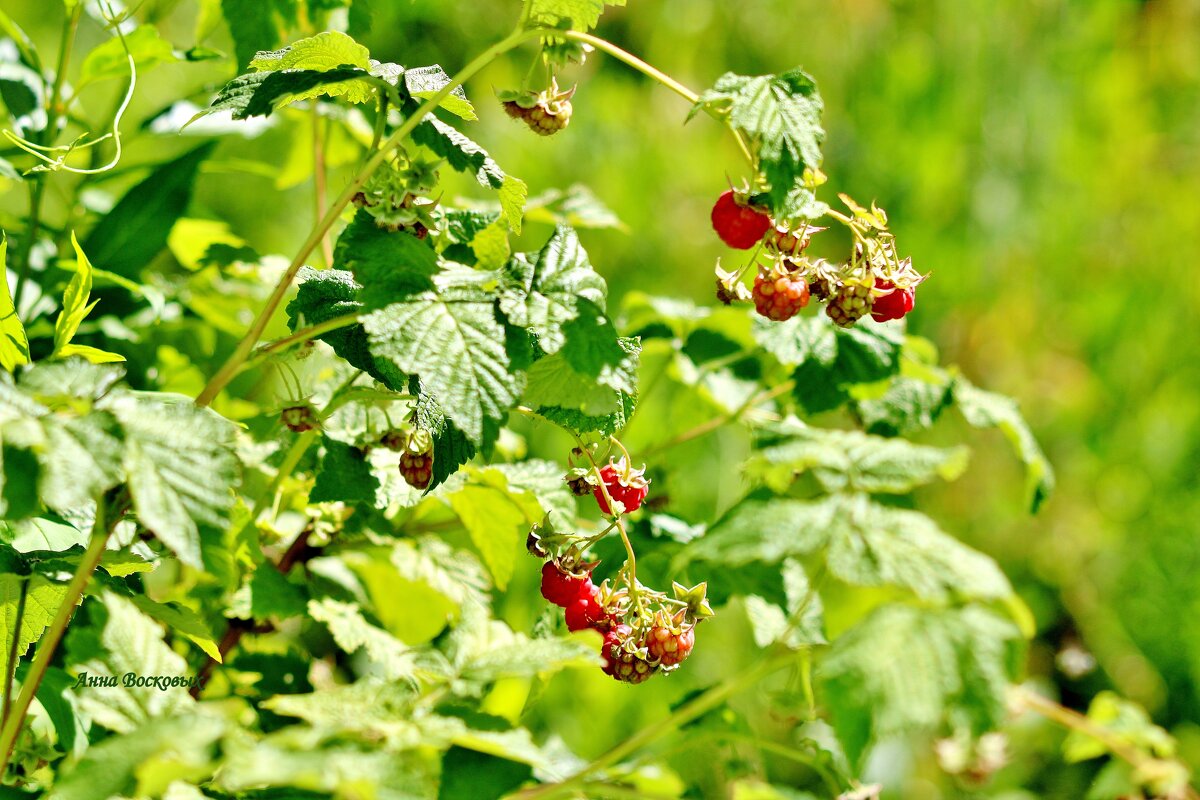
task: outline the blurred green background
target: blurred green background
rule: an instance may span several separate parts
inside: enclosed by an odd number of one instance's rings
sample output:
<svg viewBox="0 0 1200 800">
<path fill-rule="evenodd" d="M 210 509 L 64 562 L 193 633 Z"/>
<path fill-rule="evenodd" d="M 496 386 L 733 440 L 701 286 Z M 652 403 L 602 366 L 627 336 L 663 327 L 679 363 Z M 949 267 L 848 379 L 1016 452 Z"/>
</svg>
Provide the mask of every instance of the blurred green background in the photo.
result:
<svg viewBox="0 0 1200 800">
<path fill-rule="evenodd" d="M 1180 737 L 1189 761 L 1200 759 L 1200 552 L 1195 521 L 1200 517 L 1200 283 L 1194 276 L 1200 224 L 1200 0 L 1027 0 L 1023 2 L 819 0 L 634 0 L 604 16 L 599 32 L 698 90 L 725 72 L 778 72 L 800 64 L 816 77 L 826 102 L 828 200 L 839 190 L 887 208 L 903 253 L 932 278 L 922 287 L 910 325 L 981 386 L 1017 397 L 1058 472 L 1059 488 L 1039 517 L 1024 514 L 1020 471 L 999 435 L 969 438 L 976 445 L 971 469 L 958 483 L 926 491 L 920 502 L 944 527 L 1000 559 L 1036 615 L 1042 632 L 1031 653 L 1030 671 L 1059 682 L 1069 703 L 1110 686 L 1143 703 Z M 703 117 L 685 126 L 686 103 L 618 63 L 597 55 L 562 78 L 580 84 L 571 125 L 563 135 L 542 140 L 505 116 L 490 91 L 518 83 L 531 55 L 523 51 L 492 66 L 467 87 L 482 117 L 471 132 L 506 170 L 527 180 L 532 194 L 582 181 L 619 214 L 627 230 L 587 232 L 584 241 L 616 298 L 633 289 L 711 302 L 712 266 L 725 251 L 708 227 L 708 209 L 729 178 L 741 180 L 741 159 L 723 130 Z M 220 219 L 261 252 L 291 255 L 311 225 L 311 183 L 280 189 L 289 155 L 287 125 L 305 125 L 302 115 L 253 138 L 226 140 L 198 186 L 194 215 Z M 451 72 L 510 29 L 519 5 L 515 2 L 377 1 L 368 45 L 374 58 L 412 65 L 440 62 Z M 187 90 L 200 105 L 231 75 L 228 61 L 164 65 L 141 81 L 126 127 L 128 147 L 146 162 L 196 144 L 135 129 Z M 4 0 L 5 9 L 51 54 L 62 22 L 60 5 L 39 0 Z M 197 5 L 162 1 L 143 6 L 178 47 L 196 45 Z M 1097 668 L 1075 678 L 1057 669 L 1056 654 L 1079 645 L 1095 656 Z M 103 118 L 120 88 L 115 81 L 83 98 Z M 5 223 L 23 207 L 23 192 L 9 184 L 0 203 Z M 95 21 L 84 21 L 80 49 L 107 38 Z M 238 168 L 238 159 L 262 160 L 280 169 L 257 174 Z M 587 754 L 622 732 L 616 729 L 590 744 L 567 739 Z M 1042 796 L 1078 796 L 1046 777 Z M 229 50 L 227 35 L 219 28 L 203 44 Z M 330 174 L 335 191 L 348 176 L 344 167 Z M 529 246 L 546 231 L 531 225 Z"/>
</svg>

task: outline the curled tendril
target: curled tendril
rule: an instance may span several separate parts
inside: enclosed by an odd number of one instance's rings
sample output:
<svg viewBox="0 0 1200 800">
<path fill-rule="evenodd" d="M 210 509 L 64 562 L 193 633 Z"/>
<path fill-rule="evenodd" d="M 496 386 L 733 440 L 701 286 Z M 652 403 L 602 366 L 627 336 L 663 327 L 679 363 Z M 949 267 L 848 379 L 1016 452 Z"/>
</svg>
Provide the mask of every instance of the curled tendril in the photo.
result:
<svg viewBox="0 0 1200 800">
<path fill-rule="evenodd" d="M 90 141 L 84 142 L 88 134 L 84 133 L 68 145 L 50 146 L 39 145 L 9 130 L 3 130 L 4 136 L 16 146 L 43 162 L 31 168 L 28 173 L 64 171 L 83 175 L 98 174 L 109 171 L 116 167 L 122 157 L 122 143 L 119 129 L 120 123 L 133 97 L 136 85 L 136 68 L 135 61 L 120 26 L 122 19 L 117 16 L 106 0 L 101 0 L 105 15 L 105 21 L 112 25 L 125 53 L 129 70 L 129 83 L 125 94 L 113 118 L 112 131 Z M 96 168 L 84 169 L 68 166 L 65 160 L 74 153 L 94 146 L 109 139 L 114 141 L 115 149 L 113 157 L 108 164 Z M 52 158 L 47 153 L 56 155 Z"/>
</svg>

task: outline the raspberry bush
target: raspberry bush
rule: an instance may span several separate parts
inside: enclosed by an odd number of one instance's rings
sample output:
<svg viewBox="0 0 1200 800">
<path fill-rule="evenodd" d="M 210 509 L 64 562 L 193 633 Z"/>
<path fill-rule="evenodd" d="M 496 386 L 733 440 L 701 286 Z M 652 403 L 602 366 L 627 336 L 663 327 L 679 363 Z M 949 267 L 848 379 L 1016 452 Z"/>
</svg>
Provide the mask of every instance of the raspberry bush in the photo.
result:
<svg viewBox="0 0 1200 800">
<path fill-rule="evenodd" d="M 914 442 L 952 413 L 1009 437 L 1028 475 L 1028 504 L 1035 512 L 1054 486 L 1051 469 L 1013 402 L 974 386 L 904 325 L 929 269 L 905 257 L 883 210 L 824 189 L 820 93 L 805 71 L 721 76 L 700 94 L 594 33 L 603 2 L 525 0 L 516 29 L 460 69 L 381 62 L 351 36 L 369 23 L 362 0 L 196 3 L 203 26 L 225 22 L 234 54 L 171 43 L 154 23 L 162 9 L 71 1 L 54 64 L 4 12 L 5 180 L 28 189 L 28 205 L 0 248 L 13 279 L 0 294 L 0 663 L 5 797 L 310 798 L 781 797 L 878 797 L 862 775 L 873 747 L 900 739 L 937 753 L 945 774 L 984 780 L 1002 764 L 1004 730 L 1029 711 L 1073 729 L 1079 751 L 1129 764 L 1121 791 L 1192 797 L 1187 769 L 1137 706 L 1099 694 L 1089 718 L 1022 686 L 1031 614 L 995 563 L 913 508 L 915 492 L 964 472 L 966 447 Z M 675 92 L 699 124 L 722 126 L 745 158 L 708 220 L 730 252 L 715 270 L 719 308 L 636 293 L 611 298 L 575 227 L 615 225 L 616 216 L 588 189 L 526 186 L 467 133 L 486 103 L 544 136 L 571 137 L 572 100 L 587 92 L 583 62 L 610 57 Z M 216 158 L 256 126 L 277 126 L 312 182 L 315 224 L 288 259 L 271 258 L 194 204 L 196 176 L 246 165 Z M 158 165 L 138 160 L 129 101 L 154 66 L 223 60 L 230 79 L 139 123 L 140 136 L 180 133 L 202 140 Z M 623 702 L 650 708 L 635 733 L 583 758 L 546 726 L 557 715 L 586 731 L 588 711 Z M 463 86 L 496 60 L 531 61 L 521 84 L 468 96 Z M 124 83 L 108 124 L 92 129 L 84 112 L 92 83 Z M 109 34 L 68 73 L 80 24 Z M 804 767 L 779 788 L 762 758 L 781 753 Z M 738 468 L 715 475 L 708 451 L 734 442 Z M 672 761 L 661 746 L 675 737 L 712 757 Z"/>
</svg>

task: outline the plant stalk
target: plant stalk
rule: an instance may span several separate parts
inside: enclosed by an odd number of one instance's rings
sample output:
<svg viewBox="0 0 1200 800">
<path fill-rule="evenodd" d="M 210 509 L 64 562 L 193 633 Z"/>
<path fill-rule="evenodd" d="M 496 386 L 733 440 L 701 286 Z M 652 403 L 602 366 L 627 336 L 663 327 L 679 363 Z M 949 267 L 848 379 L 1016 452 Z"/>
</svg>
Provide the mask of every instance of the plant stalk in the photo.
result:
<svg viewBox="0 0 1200 800">
<path fill-rule="evenodd" d="M 104 499 L 97 501 L 96 516 L 89 545 L 68 585 L 66 593 L 53 619 L 39 643 L 36 655 L 22 683 L 20 691 L 0 731 L 0 775 L 6 770 L 14 747 L 29 708 L 86 587 L 88 582 L 103 556 L 112 527 L 106 519 Z"/>
</svg>

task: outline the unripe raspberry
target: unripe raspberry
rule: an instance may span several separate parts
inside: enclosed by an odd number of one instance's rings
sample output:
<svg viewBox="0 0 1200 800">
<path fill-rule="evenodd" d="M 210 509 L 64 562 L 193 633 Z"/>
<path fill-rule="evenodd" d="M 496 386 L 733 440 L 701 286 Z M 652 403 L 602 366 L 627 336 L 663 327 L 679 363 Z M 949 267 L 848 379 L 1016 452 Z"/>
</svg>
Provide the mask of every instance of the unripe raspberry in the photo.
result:
<svg viewBox="0 0 1200 800">
<path fill-rule="evenodd" d="M 774 321 L 783 321 L 791 318 L 808 304 L 810 295 L 808 285 L 802 276 L 776 269 L 766 272 L 760 272 L 756 277 L 752 294 L 756 310 L 758 314 Z"/>
<path fill-rule="evenodd" d="M 694 626 L 681 627 L 667 619 L 661 619 L 646 633 L 645 644 L 651 657 L 658 660 L 664 668 L 674 667 L 686 659 L 690 654 L 694 646 Z"/>
<path fill-rule="evenodd" d="M 429 486 L 432 478 L 433 454 L 433 446 L 432 439 L 427 431 L 416 430 L 409 437 L 399 461 L 399 470 L 404 480 L 413 488 L 424 490 Z"/>
<path fill-rule="evenodd" d="M 848 327 L 852 325 L 864 316 L 871 312 L 873 295 L 871 285 L 858 283 L 845 283 L 836 294 L 831 297 L 826 308 L 826 313 L 833 322 L 841 327 Z"/>
</svg>

